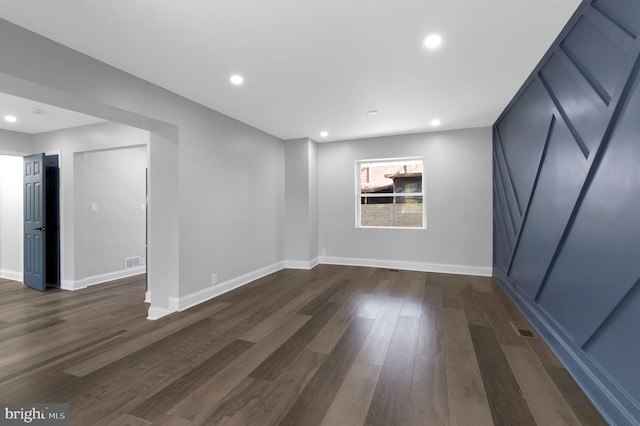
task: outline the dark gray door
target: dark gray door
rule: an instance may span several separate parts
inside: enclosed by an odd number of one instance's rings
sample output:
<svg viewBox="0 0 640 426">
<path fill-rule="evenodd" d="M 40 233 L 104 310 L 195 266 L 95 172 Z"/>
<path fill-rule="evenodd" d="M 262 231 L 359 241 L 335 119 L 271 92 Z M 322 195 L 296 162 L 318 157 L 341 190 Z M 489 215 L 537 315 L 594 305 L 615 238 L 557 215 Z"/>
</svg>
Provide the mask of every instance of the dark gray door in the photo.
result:
<svg viewBox="0 0 640 426">
<path fill-rule="evenodd" d="M 46 239 L 45 194 L 46 190 L 44 168 L 44 154 L 35 154 L 24 158 L 24 278 L 24 284 L 37 290 L 44 291 L 46 287 L 46 278 L 45 255 Z"/>
</svg>

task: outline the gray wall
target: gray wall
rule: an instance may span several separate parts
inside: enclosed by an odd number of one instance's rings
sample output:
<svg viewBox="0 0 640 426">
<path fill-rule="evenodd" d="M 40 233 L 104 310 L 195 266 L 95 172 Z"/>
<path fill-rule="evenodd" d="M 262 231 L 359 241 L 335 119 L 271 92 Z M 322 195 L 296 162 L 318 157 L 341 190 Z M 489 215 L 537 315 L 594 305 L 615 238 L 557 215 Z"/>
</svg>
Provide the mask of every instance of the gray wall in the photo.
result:
<svg viewBox="0 0 640 426">
<path fill-rule="evenodd" d="M 491 274 L 492 221 L 491 217 L 491 133 L 489 128 L 474 129 L 394 136 L 319 144 L 318 151 L 320 225 L 319 248 L 327 252 L 321 259 L 328 262 L 404 267 L 414 269 L 487 275 Z M 426 190 L 427 230 L 355 228 L 355 161 L 367 159 L 407 157 L 426 156 Z"/>
<path fill-rule="evenodd" d="M 216 273 L 220 283 L 284 261 L 284 147 L 282 141 L 243 124 L 201 107 L 186 112 L 191 113 L 189 126 L 180 129 L 180 185 L 179 189 L 180 217 L 180 278 L 182 296 L 210 287 L 211 274 Z"/>
<path fill-rule="evenodd" d="M 318 262 L 318 185 L 317 162 L 317 143 L 307 138 L 285 142 L 285 213 L 286 217 L 285 238 L 285 258 L 289 267 L 309 268 Z"/>
<path fill-rule="evenodd" d="M 309 180 L 309 222 L 310 224 L 308 245 L 310 254 L 309 259 L 313 261 L 318 258 L 319 252 L 319 183 L 318 160 L 318 155 L 319 145 L 310 138 L 308 142 L 309 148 L 308 156 L 309 160 L 309 168 L 308 172 Z"/>
<path fill-rule="evenodd" d="M 74 224 L 82 226 L 82 241 L 76 241 L 76 276 L 93 277 L 104 275 L 110 276 L 115 272 L 125 272 L 125 258 L 134 257 L 145 258 L 145 231 L 146 223 L 144 207 L 146 203 L 146 183 L 145 172 L 147 165 L 147 151 L 146 144 L 141 147 L 125 148 L 76 154 L 74 159 L 75 163 L 75 184 L 84 186 L 82 191 L 75 190 L 77 219 Z M 91 211 L 91 204 L 97 205 L 97 211 Z M 84 262 L 78 262 L 80 252 L 84 258 Z"/>
<path fill-rule="evenodd" d="M 640 226 L 640 82 L 638 64 L 640 49 L 640 2 L 628 0 L 616 2 L 598 1 L 584 3 L 515 99 L 494 125 L 495 275 L 560 357 L 573 375 L 612 424 L 640 424 L 640 343 Z"/>
</svg>

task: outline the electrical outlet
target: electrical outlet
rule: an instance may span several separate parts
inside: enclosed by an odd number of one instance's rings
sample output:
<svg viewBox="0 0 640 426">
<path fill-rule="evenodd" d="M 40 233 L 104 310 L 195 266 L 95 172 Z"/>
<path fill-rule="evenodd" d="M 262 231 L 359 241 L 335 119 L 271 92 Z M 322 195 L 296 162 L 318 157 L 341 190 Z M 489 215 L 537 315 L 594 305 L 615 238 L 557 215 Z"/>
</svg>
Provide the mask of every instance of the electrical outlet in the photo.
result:
<svg viewBox="0 0 640 426">
<path fill-rule="evenodd" d="M 217 275 L 218 274 L 214 273 L 212 274 L 211 275 L 211 285 L 216 285 L 218 281 Z"/>
<path fill-rule="evenodd" d="M 327 257 L 327 250 L 325 249 L 321 249 L 321 256 L 325 257 L 326 255 Z"/>
</svg>

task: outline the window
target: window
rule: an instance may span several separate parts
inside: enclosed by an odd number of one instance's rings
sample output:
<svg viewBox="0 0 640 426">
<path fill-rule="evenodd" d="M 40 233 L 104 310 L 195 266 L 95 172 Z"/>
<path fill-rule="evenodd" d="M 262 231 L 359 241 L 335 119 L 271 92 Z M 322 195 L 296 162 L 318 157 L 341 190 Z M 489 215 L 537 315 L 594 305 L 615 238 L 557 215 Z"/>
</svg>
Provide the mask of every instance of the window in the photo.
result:
<svg viewBox="0 0 640 426">
<path fill-rule="evenodd" d="M 424 203 L 424 158 L 402 158 L 396 159 L 363 160 L 356 162 L 356 227 L 426 228 L 426 221 Z"/>
</svg>

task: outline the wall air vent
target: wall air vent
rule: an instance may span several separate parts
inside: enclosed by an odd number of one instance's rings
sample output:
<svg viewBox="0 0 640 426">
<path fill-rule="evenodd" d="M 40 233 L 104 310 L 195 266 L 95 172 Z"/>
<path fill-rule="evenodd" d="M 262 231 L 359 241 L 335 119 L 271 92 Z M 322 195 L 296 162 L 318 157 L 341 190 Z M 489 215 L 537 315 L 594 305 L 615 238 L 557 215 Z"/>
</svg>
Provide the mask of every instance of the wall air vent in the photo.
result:
<svg viewBox="0 0 640 426">
<path fill-rule="evenodd" d="M 135 257 L 129 257 L 124 259 L 125 270 L 130 269 L 137 268 L 141 266 L 141 259 L 140 255 Z"/>
<path fill-rule="evenodd" d="M 512 321 L 510 321 L 510 322 L 516 333 L 519 337 L 527 338 L 532 339 L 537 339 L 537 337 L 533 332 L 528 325 L 522 322 Z"/>
</svg>

